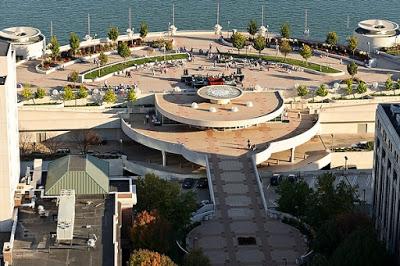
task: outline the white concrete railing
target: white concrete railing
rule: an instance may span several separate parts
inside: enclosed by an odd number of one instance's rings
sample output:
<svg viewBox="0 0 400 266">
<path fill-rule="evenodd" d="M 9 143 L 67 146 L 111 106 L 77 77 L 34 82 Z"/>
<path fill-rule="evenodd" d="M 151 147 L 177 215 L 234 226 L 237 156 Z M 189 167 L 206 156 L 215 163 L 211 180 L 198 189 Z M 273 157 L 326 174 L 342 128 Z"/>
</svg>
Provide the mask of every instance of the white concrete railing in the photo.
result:
<svg viewBox="0 0 400 266">
<path fill-rule="evenodd" d="M 216 206 L 215 195 L 213 186 L 212 177 L 210 169 L 209 160 L 207 155 L 205 159 L 206 163 L 206 170 L 208 183 L 210 195 L 211 200 L 213 204 L 214 212 L 216 211 Z"/>
<path fill-rule="evenodd" d="M 254 158 L 257 165 L 269 159 L 273 153 L 281 152 L 287 150 L 288 150 L 305 143 L 312 139 L 319 132 L 320 128 L 320 119 L 319 116 L 317 122 L 308 130 L 298 135 L 291 138 L 275 142 L 270 143 L 268 147 L 263 151 L 259 153 L 253 155 Z"/>
<path fill-rule="evenodd" d="M 280 92 L 275 92 L 278 99 L 279 104 L 277 109 L 272 112 L 265 115 L 260 116 L 253 118 L 238 120 L 209 120 L 205 119 L 201 120 L 197 119 L 193 119 L 175 115 L 175 114 L 164 109 L 160 104 L 158 100 L 158 95 L 155 96 L 155 106 L 160 113 L 164 116 L 172 120 L 180 123 L 199 127 L 220 128 L 226 128 L 247 127 L 259 124 L 262 124 L 272 120 L 279 116 L 283 113 L 285 107 L 283 98 Z M 211 112 L 209 115 L 212 116 Z"/>
<path fill-rule="evenodd" d="M 168 180 L 176 179 L 181 180 L 185 179 L 186 178 L 199 178 L 203 175 L 199 174 L 183 174 L 170 172 L 159 169 L 151 168 L 150 165 L 146 166 L 142 164 L 136 162 L 130 161 L 125 159 L 124 161 L 123 159 L 123 167 L 128 171 L 136 174 L 140 176 L 143 176 L 147 174 L 152 173 L 158 176 L 163 179 Z"/>
<path fill-rule="evenodd" d="M 185 159 L 194 163 L 202 166 L 206 166 L 206 155 L 198 152 L 195 152 L 186 148 L 185 145 L 179 143 L 175 143 L 159 140 L 143 134 L 137 131 L 133 128 L 121 117 L 121 128 L 124 133 L 133 140 L 141 144 L 151 148 L 170 153 L 182 155 Z"/>
</svg>

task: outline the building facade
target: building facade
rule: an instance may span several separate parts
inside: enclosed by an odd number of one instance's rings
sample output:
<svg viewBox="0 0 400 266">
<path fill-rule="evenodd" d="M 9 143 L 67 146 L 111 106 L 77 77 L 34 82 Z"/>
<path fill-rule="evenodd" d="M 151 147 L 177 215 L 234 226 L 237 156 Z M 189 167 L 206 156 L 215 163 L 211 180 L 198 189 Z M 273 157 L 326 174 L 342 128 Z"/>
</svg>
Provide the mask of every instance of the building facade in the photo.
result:
<svg viewBox="0 0 400 266">
<path fill-rule="evenodd" d="M 375 146 L 374 161 L 374 184 L 373 215 L 375 224 L 380 240 L 384 241 L 388 250 L 397 257 L 397 261 L 400 262 L 400 182 L 399 178 L 400 170 L 400 163 L 399 159 L 400 153 L 400 104 L 383 104 L 378 106 L 376 117 Z"/>
<path fill-rule="evenodd" d="M 16 78 L 16 61 L 15 52 L 8 43 L 0 42 L 0 148 L 0 231 L 7 231 L 11 229 L 12 221 L 11 222 L 14 206 L 14 193 L 18 183 L 20 174 L 19 149 L 18 116 L 17 101 Z"/>
</svg>

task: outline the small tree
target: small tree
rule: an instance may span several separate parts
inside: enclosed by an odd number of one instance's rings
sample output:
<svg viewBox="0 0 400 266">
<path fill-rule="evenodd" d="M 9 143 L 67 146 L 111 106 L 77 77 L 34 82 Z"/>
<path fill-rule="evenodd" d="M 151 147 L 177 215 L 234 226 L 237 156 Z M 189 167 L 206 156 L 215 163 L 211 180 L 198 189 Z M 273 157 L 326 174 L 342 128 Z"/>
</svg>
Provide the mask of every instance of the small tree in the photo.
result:
<svg viewBox="0 0 400 266">
<path fill-rule="evenodd" d="M 347 40 L 348 44 L 348 48 L 351 52 L 352 50 L 353 57 L 356 49 L 357 49 L 358 45 L 358 39 L 356 37 L 352 36 L 350 36 Z"/>
<path fill-rule="evenodd" d="M 361 81 L 360 81 L 357 87 L 357 93 L 362 94 L 366 93 L 367 91 L 367 86 L 365 82 Z"/>
<path fill-rule="evenodd" d="M 60 54 L 60 45 L 56 36 L 52 35 L 54 36 L 51 36 L 50 43 L 51 56 L 52 60 L 56 61 Z"/>
<path fill-rule="evenodd" d="M 115 103 L 117 100 L 117 96 L 114 91 L 115 90 L 109 89 L 108 89 L 105 94 L 103 98 L 103 101 L 110 104 L 111 103 Z"/>
<path fill-rule="evenodd" d="M 284 54 L 285 60 L 286 62 L 286 58 L 289 53 L 292 52 L 292 48 L 290 44 L 287 40 L 284 40 L 279 47 L 279 49 L 282 54 Z"/>
<path fill-rule="evenodd" d="M 326 43 L 332 46 L 336 46 L 339 40 L 339 38 L 336 32 L 329 32 L 327 35 L 326 39 Z"/>
<path fill-rule="evenodd" d="M 306 85 L 301 85 L 297 87 L 297 94 L 299 97 L 303 97 L 309 94 L 309 90 Z"/>
<path fill-rule="evenodd" d="M 254 20 L 250 20 L 250 21 L 247 28 L 248 33 L 254 38 L 254 36 L 257 32 L 258 28 L 257 22 Z"/>
<path fill-rule="evenodd" d="M 351 63 L 347 65 L 347 71 L 349 74 L 349 76 L 350 74 L 353 80 L 355 78 L 353 77 L 357 74 L 358 70 L 358 65 L 354 62 L 352 61 Z"/>
<path fill-rule="evenodd" d="M 385 90 L 388 91 L 393 90 L 394 86 L 393 81 L 390 75 L 385 82 Z"/>
<path fill-rule="evenodd" d="M 346 94 L 348 95 L 353 94 L 353 80 L 351 79 L 347 79 L 346 82 Z"/>
<path fill-rule="evenodd" d="M 80 41 L 79 37 L 75 32 L 71 32 L 70 35 L 69 43 L 70 45 L 70 51 L 72 56 L 74 56 L 78 53 L 80 45 Z"/>
<path fill-rule="evenodd" d="M 326 85 L 325 84 L 321 84 L 317 90 L 316 91 L 316 95 L 322 97 L 326 97 L 328 94 L 328 89 Z"/>
<path fill-rule="evenodd" d="M 305 59 L 306 63 L 307 66 L 308 64 L 308 59 L 312 57 L 312 54 L 313 52 L 310 46 L 306 45 L 304 45 L 302 49 L 300 51 L 300 55 Z"/>
<path fill-rule="evenodd" d="M 125 42 L 121 42 L 120 44 L 119 42 L 118 48 L 117 50 L 119 55 L 123 58 L 125 59 L 131 55 L 131 52 L 128 46 Z"/>
<path fill-rule="evenodd" d="M 102 140 L 100 136 L 94 131 L 92 130 L 85 129 L 83 130 L 77 130 L 73 132 L 72 137 L 73 139 L 77 144 L 82 153 L 86 154 L 91 146 L 93 146 L 101 144 Z"/>
<path fill-rule="evenodd" d="M 79 88 L 79 89 L 77 93 L 76 98 L 81 99 L 83 99 L 87 97 L 88 95 L 87 89 L 82 85 Z"/>
<path fill-rule="evenodd" d="M 238 49 L 238 53 L 240 53 L 240 49 L 244 48 L 246 41 L 246 37 L 242 34 L 238 32 L 237 32 L 233 34 L 231 38 L 233 46 L 234 47 L 237 49 Z"/>
<path fill-rule="evenodd" d="M 143 266 L 148 265 L 167 266 L 176 266 L 176 265 L 169 257 L 165 256 L 153 251 L 142 249 L 138 249 L 140 250 L 135 250 L 131 255 L 129 261 L 129 266 Z"/>
<path fill-rule="evenodd" d="M 290 29 L 290 25 L 288 23 L 284 23 L 281 27 L 280 31 L 281 33 L 282 38 L 286 38 L 286 39 L 290 38 L 291 31 Z"/>
<path fill-rule="evenodd" d="M 253 45 L 255 49 L 259 52 L 260 55 L 261 53 L 265 48 L 266 46 L 266 40 L 263 36 L 259 35 L 255 38 Z"/>
<path fill-rule="evenodd" d="M 75 95 L 71 87 L 69 86 L 68 86 L 64 87 L 64 89 L 63 100 L 66 101 L 74 100 L 75 99 Z"/>
<path fill-rule="evenodd" d="M 69 75 L 70 81 L 74 83 L 74 87 L 75 87 L 77 82 L 78 82 L 79 78 L 79 74 L 78 72 L 74 70 L 75 71 L 71 72 L 70 77 Z"/>
<path fill-rule="evenodd" d="M 136 102 L 137 99 L 135 91 L 132 89 L 130 89 L 127 95 L 127 101 L 131 104 L 135 102 Z"/>
<path fill-rule="evenodd" d="M 35 94 L 35 98 L 38 99 L 43 99 L 45 97 L 46 93 L 45 89 L 43 88 L 38 88 Z"/>
<path fill-rule="evenodd" d="M 119 36 L 119 31 L 118 27 L 110 27 L 110 28 L 107 35 L 108 35 L 108 37 L 113 43 L 114 44 L 117 40 Z"/>
<path fill-rule="evenodd" d="M 140 36 L 142 39 L 146 38 L 147 35 L 149 30 L 148 25 L 146 22 L 141 22 L 140 25 L 140 31 L 139 29 Z"/>
<path fill-rule="evenodd" d="M 21 95 L 24 100 L 28 100 L 32 99 L 33 94 L 30 84 L 24 84 L 23 87 L 23 91 L 22 89 Z"/>
<path fill-rule="evenodd" d="M 204 255 L 203 251 L 200 249 L 192 249 L 189 253 L 185 255 L 183 263 L 183 266 L 209 266 L 211 265 L 208 257 Z"/>
</svg>

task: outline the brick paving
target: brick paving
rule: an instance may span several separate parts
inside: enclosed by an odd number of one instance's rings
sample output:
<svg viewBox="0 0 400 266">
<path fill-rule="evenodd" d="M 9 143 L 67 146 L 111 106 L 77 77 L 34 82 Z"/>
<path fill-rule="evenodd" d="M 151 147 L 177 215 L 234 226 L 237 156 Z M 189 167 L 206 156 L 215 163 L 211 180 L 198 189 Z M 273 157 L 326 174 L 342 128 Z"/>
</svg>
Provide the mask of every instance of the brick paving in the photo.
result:
<svg viewBox="0 0 400 266">
<path fill-rule="evenodd" d="M 307 250 L 302 234 L 292 227 L 267 217 L 262 204 L 261 198 L 251 160 L 247 155 L 234 157 L 211 154 L 209 157 L 211 176 L 216 199 L 216 210 L 215 217 L 209 221 L 205 221 L 191 232 L 188 237 L 190 247 L 200 247 L 210 259 L 212 265 L 263 265 L 274 266 L 283 265 L 283 259 L 287 259 L 287 265 L 296 265 L 295 260 Z M 251 237 L 255 239 L 255 245 L 239 245 L 237 237 Z M 210 141 L 210 146 L 214 143 L 215 139 Z"/>
</svg>

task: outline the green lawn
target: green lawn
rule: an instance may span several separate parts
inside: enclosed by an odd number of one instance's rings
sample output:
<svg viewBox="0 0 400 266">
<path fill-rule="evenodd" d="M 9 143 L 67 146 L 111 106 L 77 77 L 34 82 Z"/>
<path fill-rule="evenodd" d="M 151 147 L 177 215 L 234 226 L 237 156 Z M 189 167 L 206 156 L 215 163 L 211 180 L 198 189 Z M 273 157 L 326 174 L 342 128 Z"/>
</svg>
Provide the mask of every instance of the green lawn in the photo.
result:
<svg viewBox="0 0 400 266">
<path fill-rule="evenodd" d="M 152 57 L 144 58 L 130 60 L 128 61 L 119 63 L 114 65 L 106 66 L 100 70 L 96 69 L 91 70 L 84 74 L 84 78 L 87 79 L 93 79 L 117 72 L 136 65 L 141 65 L 147 63 L 158 61 L 159 62 L 164 60 L 164 56 L 156 56 Z M 166 55 L 165 58 L 167 61 L 170 60 L 188 59 L 188 54 L 172 54 L 170 55 Z"/>
<path fill-rule="evenodd" d="M 225 53 L 222 55 L 231 56 L 232 56 L 236 58 L 249 58 L 266 60 L 266 61 L 278 63 L 283 63 L 287 64 L 301 67 L 313 70 L 318 72 L 325 73 L 338 73 L 342 72 L 338 70 L 333 68 L 328 67 L 314 63 L 308 62 L 308 64 L 304 61 L 290 58 L 286 58 L 286 60 L 284 57 L 272 56 L 261 55 L 251 54 L 246 55 L 244 54 L 231 54 Z"/>
</svg>

